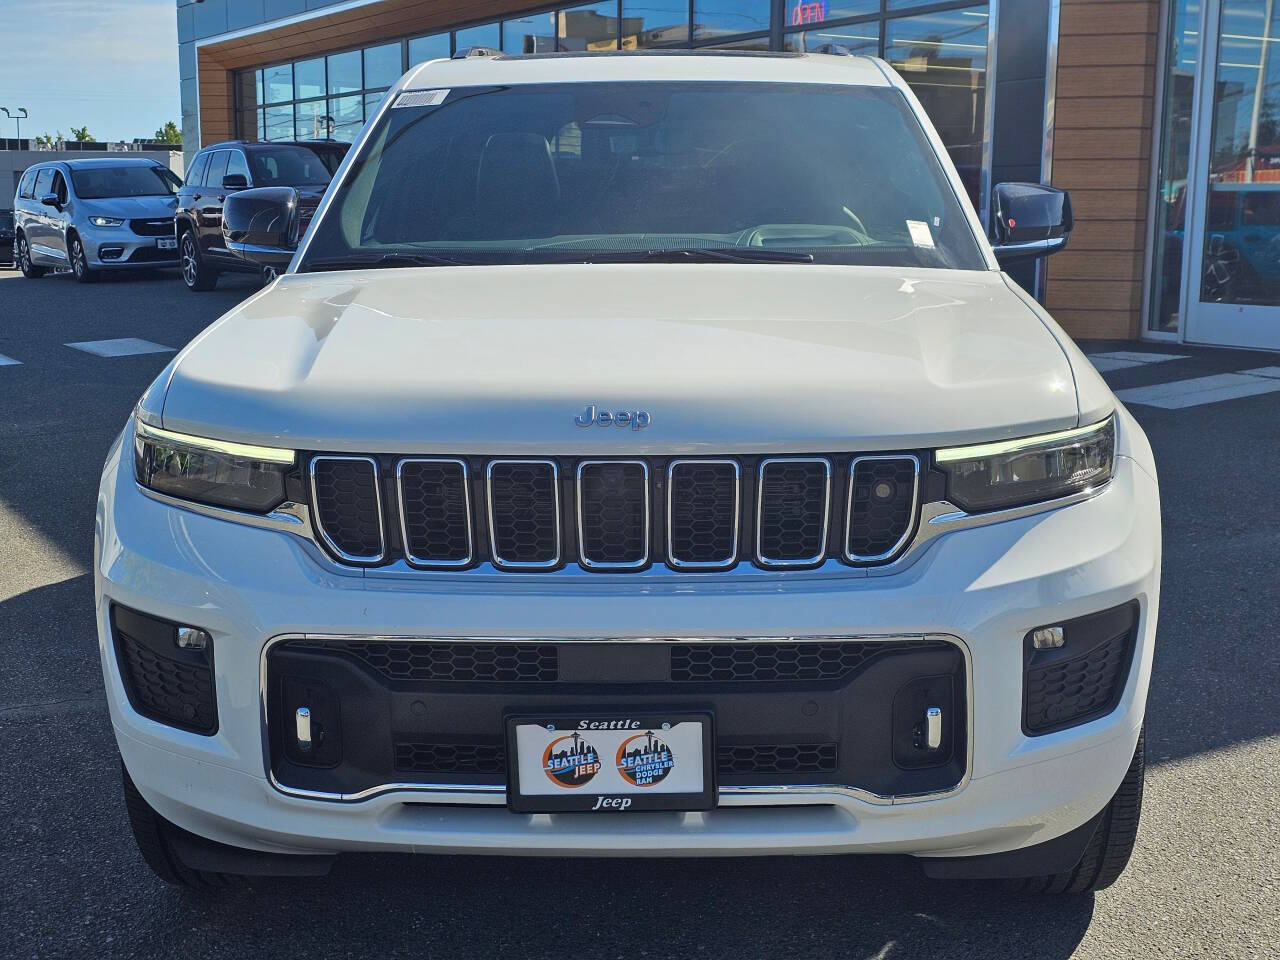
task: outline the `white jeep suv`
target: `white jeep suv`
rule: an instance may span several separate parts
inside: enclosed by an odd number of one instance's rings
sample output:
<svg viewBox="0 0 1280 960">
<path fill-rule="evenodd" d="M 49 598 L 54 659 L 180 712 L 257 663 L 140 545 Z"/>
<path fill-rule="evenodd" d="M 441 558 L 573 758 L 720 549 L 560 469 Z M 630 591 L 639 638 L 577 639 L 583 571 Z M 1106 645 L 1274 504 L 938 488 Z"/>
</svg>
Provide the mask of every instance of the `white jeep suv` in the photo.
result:
<svg viewBox="0 0 1280 960">
<path fill-rule="evenodd" d="M 106 462 L 97 509 L 95 584 L 102 663 L 133 828 L 146 861 L 169 881 L 205 885 L 239 873 L 322 874 L 337 853 L 354 850 L 569 855 L 914 854 L 933 877 L 1010 877 L 1033 889 L 1082 892 L 1111 884 L 1129 859 L 1141 804 L 1144 712 L 1155 636 L 1160 564 L 1159 496 L 1146 437 L 1060 327 L 1000 270 L 999 259 L 1048 254 L 1066 243 L 1071 205 L 1059 190 L 1006 184 L 993 191 L 994 248 L 986 239 L 942 144 L 907 86 L 881 61 L 840 56 L 624 54 L 470 58 L 418 65 L 391 90 L 337 174 L 286 274 L 199 334 L 145 393 Z M 268 187 L 229 197 L 223 230 L 233 250 L 268 257 L 296 239 L 296 197 Z"/>
</svg>

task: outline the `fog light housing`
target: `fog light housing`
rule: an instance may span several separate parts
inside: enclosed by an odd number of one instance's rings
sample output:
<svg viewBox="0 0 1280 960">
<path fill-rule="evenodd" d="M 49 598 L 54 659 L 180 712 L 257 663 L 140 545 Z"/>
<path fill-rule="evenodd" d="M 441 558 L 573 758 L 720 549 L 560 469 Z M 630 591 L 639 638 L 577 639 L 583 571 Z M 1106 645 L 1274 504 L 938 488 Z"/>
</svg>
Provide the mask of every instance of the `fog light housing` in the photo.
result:
<svg viewBox="0 0 1280 960">
<path fill-rule="evenodd" d="M 213 640 L 206 631 L 199 628 L 187 626 L 178 626 L 175 638 L 176 646 L 183 649 L 204 650 Z"/>
<path fill-rule="evenodd" d="M 1031 638 L 1034 649 L 1039 650 L 1058 649 L 1065 645 L 1065 634 L 1062 625 L 1037 629 L 1032 632 Z"/>
</svg>

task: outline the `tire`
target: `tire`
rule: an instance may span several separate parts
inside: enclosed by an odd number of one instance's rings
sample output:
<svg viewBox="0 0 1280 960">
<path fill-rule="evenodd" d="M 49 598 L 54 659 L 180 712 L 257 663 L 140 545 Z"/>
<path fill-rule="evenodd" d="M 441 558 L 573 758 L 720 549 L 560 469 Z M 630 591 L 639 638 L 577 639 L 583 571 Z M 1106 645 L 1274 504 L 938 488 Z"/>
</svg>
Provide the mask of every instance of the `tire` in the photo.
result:
<svg viewBox="0 0 1280 960">
<path fill-rule="evenodd" d="M 72 234 L 68 241 L 68 247 L 73 275 L 78 283 L 92 283 L 97 281 L 98 273 L 89 267 L 83 244 L 78 235 Z"/>
<path fill-rule="evenodd" d="M 206 292 L 215 288 L 219 274 L 204 261 L 195 234 L 192 230 L 184 230 L 179 241 L 181 271 L 183 280 L 188 289 L 197 292 Z"/>
<path fill-rule="evenodd" d="M 16 239 L 17 257 L 19 268 L 25 278 L 34 279 L 43 277 L 47 269 L 32 263 L 28 244 L 24 234 L 20 234 Z"/>
<path fill-rule="evenodd" d="M 1134 756 L 1123 781 L 1107 807 L 1079 863 L 1072 870 L 1062 873 L 1011 881 L 1011 886 L 1018 892 L 1030 894 L 1077 894 L 1090 893 L 1107 888 L 1117 880 L 1127 866 L 1134 848 L 1138 832 L 1144 784 L 1145 754 L 1145 730 L 1139 736 Z"/>
<path fill-rule="evenodd" d="M 179 829 L 160 816 L 146 801 L 139 792 L 122 763 L 121 768 L 126 807 L 131 828 L 138 848 L 144 861 L 161 880 L 171 885 L 200 890 L 222 889 L 233 885 L 243 878 L 234 875 L 191 869 L 183 863 L 170 842 L 171 833 Z"/>
</svg>

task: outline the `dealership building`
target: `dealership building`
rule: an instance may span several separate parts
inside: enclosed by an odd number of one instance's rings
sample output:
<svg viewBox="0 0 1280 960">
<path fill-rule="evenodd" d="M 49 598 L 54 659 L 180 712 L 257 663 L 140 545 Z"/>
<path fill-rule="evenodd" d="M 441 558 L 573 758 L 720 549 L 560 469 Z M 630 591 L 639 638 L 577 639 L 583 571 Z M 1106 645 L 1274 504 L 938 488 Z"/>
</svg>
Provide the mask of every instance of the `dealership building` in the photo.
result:
<svg viewBox="0 0 1280 960">
<path fill-rule="evenodd" d="M 223 140 L 354 139 L 388 87 L 411 65 L 481 45 L 511 54 L 676 48 L 844 52 L 882 56 L 911 84 L 939 131 L 981 216 L 986 221 L 992 184 L 1013 180 L 1049 182 L 1072 193 L 1077 225 L 1068 251 L 1017 274 L 1076 338 L 1136 338 L 1280 349 L 1280 0 L 761 0 L 616 0 L 553 6 L 501 0 L 177 0 L 184 142 L 189 160 L 196 146 Z"/>
</svg>

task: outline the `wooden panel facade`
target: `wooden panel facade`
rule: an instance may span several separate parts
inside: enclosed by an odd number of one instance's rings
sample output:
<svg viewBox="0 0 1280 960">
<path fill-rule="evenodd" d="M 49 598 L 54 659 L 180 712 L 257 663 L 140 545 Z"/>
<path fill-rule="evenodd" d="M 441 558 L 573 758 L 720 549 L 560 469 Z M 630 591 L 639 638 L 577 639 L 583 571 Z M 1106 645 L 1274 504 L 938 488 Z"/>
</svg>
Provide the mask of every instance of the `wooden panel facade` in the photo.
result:
<svg viewBox="0 0 1280 960">
<path fill-rule="evenodd" d="M 1125 339 L 1140 335 L 1160 0 L 1061 0 L 1053 177 L 1054 185 L 1071 190 L 1077 227 L 1068 250 L 1048 261 L 1047 307 L 1070 334 L 1080 338 Z"/>
</svg>

